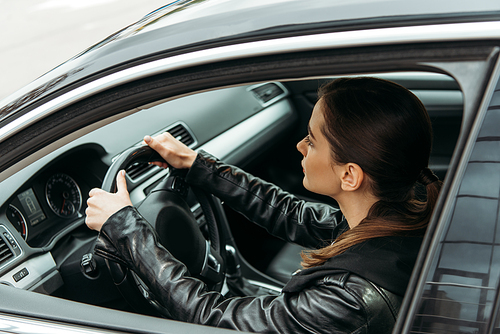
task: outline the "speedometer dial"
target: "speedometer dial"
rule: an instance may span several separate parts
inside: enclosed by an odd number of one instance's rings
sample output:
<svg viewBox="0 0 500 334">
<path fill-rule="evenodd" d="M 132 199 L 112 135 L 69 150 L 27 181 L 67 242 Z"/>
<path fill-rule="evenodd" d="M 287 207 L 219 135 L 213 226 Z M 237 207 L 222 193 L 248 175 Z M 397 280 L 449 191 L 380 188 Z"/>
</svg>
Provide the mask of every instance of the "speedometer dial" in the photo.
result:
<svg viewBox="0 0 500 334">
<path fill-rule="evenodd" d="M 80 210 L 82 203 L 82 198 L 80 190 L 76 182 L 69 176 L 61 172 L 50 177 L 46 185 L 46 197 L 48 205 L 55 214 L 61 217 L 69 217 L 74 215 Z"/>
</svg>

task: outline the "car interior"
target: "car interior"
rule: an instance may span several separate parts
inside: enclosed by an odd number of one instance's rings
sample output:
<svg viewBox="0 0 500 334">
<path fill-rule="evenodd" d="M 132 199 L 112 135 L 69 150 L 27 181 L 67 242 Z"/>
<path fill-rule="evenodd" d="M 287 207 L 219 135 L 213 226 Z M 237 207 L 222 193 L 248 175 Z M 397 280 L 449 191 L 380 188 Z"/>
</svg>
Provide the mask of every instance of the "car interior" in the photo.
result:
<svg viewBox="0 0 500 334">
<path fill-rule="evenodd" d="M 155 315 L 148 307 L 134 307 L 118 290 L 104 260 L 91 254 L 97 235 L 85 225 L 86 200 L 90 189 L 101 186 L 109 168 L 122 152 L 143 146 L 143 136 L 168 132 L 193 149 L 207 151 L 225 162 L 235 165 L 306 200 L 336 205 L 332 199 L 308 192 L 302 185 L 301 155 L 294 146 L 306 135 L 308 121 L 317 97 L 317 88 L 336 77 L 310 77 L 276 82 L 263 82 L 212 89 L 173 99 L 164 99 L 129 110 L 125 115 L 109 118 L 95 126 L 94 130 L 83 135 L 75 134 L 74 140 L 47 154 L 2 182 L 0 203 L 0 283 L 22 289 L 93 305 L 115 309 Z M 299 268 L 301 247 L 272 236 L 223 203 L 220 203 L 230 236 L 225 246 L 226 275 L 238 273 L 238 280 L 224 284 L 220 290 L 228 296 L 259 294 L 277 294 L 295 270 Z M 433 124 L 434 138 L 430 167 L 440 178 L 444 179 L 459 135 L 463 114 L 463 97 L 459 86 L 455 80 L 447 75 L 427 72 L 389 72 L 365 74 L 394 81 L 413 91 L 426 106 Z M 141 161 L 127 166 L 128 186 L 133 204 L 140 204 L 170 171 Z M 205 213 L 196 196 L 188 194 L 187 201 L 203 235 L 210 241 L 210 233 Z M 146 290 L 138 289 L 144 298 L 148 294 L 147 287 L 135 282 Z"/>
</svg>

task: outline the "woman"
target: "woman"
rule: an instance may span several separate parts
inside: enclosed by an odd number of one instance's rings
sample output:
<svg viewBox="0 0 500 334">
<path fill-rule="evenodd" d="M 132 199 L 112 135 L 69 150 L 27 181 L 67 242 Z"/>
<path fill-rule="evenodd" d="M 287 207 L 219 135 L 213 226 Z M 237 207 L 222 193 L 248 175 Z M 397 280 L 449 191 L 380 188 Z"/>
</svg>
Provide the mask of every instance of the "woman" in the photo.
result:
<svg viewBox="0 0 500 334">
<path fill-rule="evenodd" d="M 341 211 L 326 205 L 304 202 L 272 185 L 231 166 L 226 165 L 204 152 L 197 154 L 166 134 L 154 138 L 146 137 L 145 142 L 159 153 L 174 168 L 190 168 L 186 178 L 188 183 L 205 188 L 273 234 L 308 247 L 323 247 L 303 255 L 303 270 L 292 277 L 279 296 L 240 297 L 225 299 L 220 293 L 207 291 L 203 283 L 187 276 L 185 266 L 174 258 L 167 250 L 155 244 L 154 232 L 132 206 L 127 191 L 123 172 L 117 176 L 118 193 L 110 194 L 98 189 L 91 190 L 87 212 L 87 226 L 100 232 L 95 251 L 98 255 L 123 261 L 148 282 L 153 291 L 177 320 L 254 332 L 319 333 L 390 333 L 395 322 L 440 186 L 437 177 L 427 168 L 432 138 L 430 121 L 424 106 L 412 93 L 395 83 L 373 78 L 341 78 L 323 87 L 310 119 L 307 137 L 296 146 L 303 155 L 304 185 L 308 190 L 335 198 Z M 418 181 L 427 189 L 426 201 L 417 201 L 414 191 Z"/>
</svg>

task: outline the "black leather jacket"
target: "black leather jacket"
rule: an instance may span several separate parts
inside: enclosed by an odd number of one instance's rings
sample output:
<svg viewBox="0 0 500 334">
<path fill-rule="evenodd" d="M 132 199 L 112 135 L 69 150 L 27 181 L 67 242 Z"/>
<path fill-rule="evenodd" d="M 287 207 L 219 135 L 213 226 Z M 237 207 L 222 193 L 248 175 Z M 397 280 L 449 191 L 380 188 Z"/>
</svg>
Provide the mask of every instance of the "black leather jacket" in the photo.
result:
<svg viewBox="0 0 500 334">
<path fill-rule="evenodd" d="M 344 266 L 335 264 L 336 257 L 323 266 L 304 270 L 293 278 L 278 296 L 239 297 L 225 298 L 219 293 L 207 290 L 203 282 L 188 276 L 186 267 L 157 242 L 153 230 L 134 208 L 126 207 L 113 215 L 102 227 L 95 249 L 96 254 L 125 264 L 136 272 L 149 286 L 175 319 L 188 322 L 252 332 L 305 333 L 390 333 L 394 324 L 418 249 L 411 249 L 412 259 L 402 264 L 400 255 L 407 252 L 398 248 L 405 242 L 386 240 L 377 244 L 358 247 L 344 257 Z M 339 210 L 326 205 L 304 202 L 272 185 L 250 175 L 237 168 L 222 163 L 204 152 L 200 152 L 186 179 L 191 184 L 203 187 L 273 234 L 308 247 L 323 246 L 324 241 L 334 239 L 348 227 Z M 382 286 L 356 273 L 357 261 L 362 267 L 365 252 L 369 260 L 384 261 L 378 252 L 379 248 L 383 250 L 382 256 L 390 258 L 387 267 L 373 276 L 376 281 L 382 275 Z M 382 287 L 385 277 L 391 277 L 405 265 L 409 268 L 401 276 L 401 288 Z M 374 270 L 381 266 L 378 262 Z"/>
</svg>

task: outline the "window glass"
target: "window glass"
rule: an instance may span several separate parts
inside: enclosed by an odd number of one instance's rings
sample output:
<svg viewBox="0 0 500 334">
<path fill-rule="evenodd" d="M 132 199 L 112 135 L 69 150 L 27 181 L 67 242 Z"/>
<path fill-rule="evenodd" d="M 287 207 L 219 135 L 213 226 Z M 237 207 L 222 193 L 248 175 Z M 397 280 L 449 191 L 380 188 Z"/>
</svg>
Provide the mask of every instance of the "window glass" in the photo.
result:
<svg viewBox="0 0 500 334">
<path fill-rule="evenodd" d="M 460 242 L 462 240 L 466 239 L 472 242 L 480 242 L 484 241 L 493 242 L 495 235 L 491 232 L 494 231 L 497 213 L 498 202 L 494 199 L 486 199 L 470 197 L 458 197 L 457 203 L 450 227 L 447 234 L 447 240 L 450 241 Z M 473 222 L 478 221 L 484 222 L 473 228 L 470 228 Z"/>
<path fill-rule="evenodd" d="M 460 186 L 454 209 L 441 240 L 428 277 L 412 329 L 412 333 L 486 333 L 494 316 L 494 308 L 500 272 L 500 226 L 499 222 L 500 178 L 500 85 L 497 85 L 496 91 L 491 101 Z"/>
</svg>

